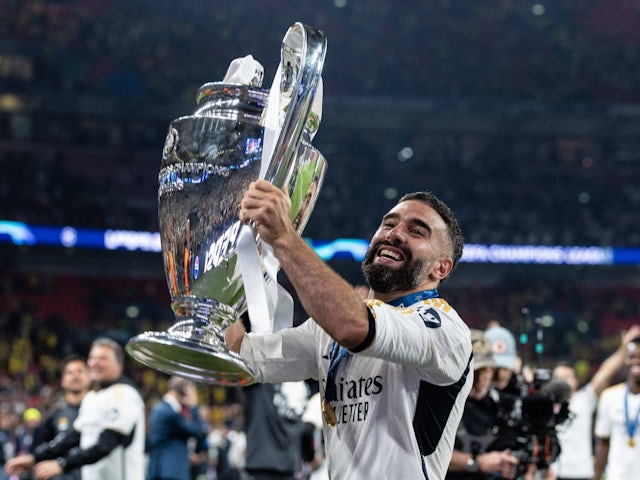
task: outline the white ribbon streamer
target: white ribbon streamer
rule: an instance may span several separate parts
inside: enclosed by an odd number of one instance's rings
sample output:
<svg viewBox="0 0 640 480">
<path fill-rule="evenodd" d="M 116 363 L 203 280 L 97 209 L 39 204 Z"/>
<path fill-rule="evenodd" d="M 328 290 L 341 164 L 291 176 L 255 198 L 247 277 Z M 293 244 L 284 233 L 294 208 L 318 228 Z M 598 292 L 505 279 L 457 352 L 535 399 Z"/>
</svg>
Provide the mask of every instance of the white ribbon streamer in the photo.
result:
<svg viewBox="0 0 640 480">
<path fill-rule="evenodd" d="M 257 245 L 253 230 L 249 225 L 243 225 L 238 238 L 237 251 L 238 261 L 240 265 L 248 308 L 249 318 L 252 332 L 261 333 L 268 333 L 292 326 L 293 319 L 293 300 L 289 293 L 277 282 L 277 276 L 280 265 L 270 245 L 261 241 L 262 257 L 258 251 Z M 259 178 L 264 179 L 280 133 L 282 114 L 280 106 L 280 86 L 281 68 L 278 66 L 269 95 L 265 115 L 264 139 L 260 174 Z"/>
</svg>

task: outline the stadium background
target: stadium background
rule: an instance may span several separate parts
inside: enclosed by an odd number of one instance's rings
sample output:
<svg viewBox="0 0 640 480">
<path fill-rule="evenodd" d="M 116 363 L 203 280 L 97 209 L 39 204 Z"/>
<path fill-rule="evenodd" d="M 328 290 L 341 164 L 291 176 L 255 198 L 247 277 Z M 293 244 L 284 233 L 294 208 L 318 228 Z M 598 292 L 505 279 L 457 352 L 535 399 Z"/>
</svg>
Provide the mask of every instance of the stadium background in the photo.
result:
<svg viewBox="0 0 640 480">
<path fill-rule="evenodd" d="M 287 28 L 298 20 L 324 31 L 329 41 L 324 71 L 324 114 L 315 144 L 328 160 L 328 174 L 304 236 L 315 239 L 370 238 L 382 214 L 406 191 L 430 189 L 447 201 L 459 216 L 469 244 L 623 247 L 640 248 L 640 29 L 640 3 L 636 0 L 567 0 L 560 2 L 516 0 L 289 1 L 147 0 L 0 0 L 0 220 L 79 228 L 157 231 L 156 184 L 161 150 L 169 121 L 194 110 L 197 87 L 222 78 L 231 59 L 250 53 L 265 65 L 265 85 L 269 86 L 279 59 L 280 42 Z M 85 352 L 89 341 L 102 332 L 124 341 L 143 330 L 165 328 L 173 321 L 159 253 L 16 245 L 0 233 L 0 373 L 3 393 L 14 395 L 17 388 L 35 396 L 56 378 L 59 358 L 74 351 Z M 477 329 L 493 319 L 530 339 L 520 350 L 537 367 L 561 359 L 579 362 L 580 373 L 587 374 L 617 343 L 618 330 L 640 319 L 640 284 L 637 260 L 624 265 L 545 265 L 464 263 L 442 287 L 443 296 Z M 343 257 L 329 262 L 352 283 L 362 282 L 358 263 Z M 158 385 L 153 372 L 132 366 L 134 376 L 151 392 Z"/>
</svg>

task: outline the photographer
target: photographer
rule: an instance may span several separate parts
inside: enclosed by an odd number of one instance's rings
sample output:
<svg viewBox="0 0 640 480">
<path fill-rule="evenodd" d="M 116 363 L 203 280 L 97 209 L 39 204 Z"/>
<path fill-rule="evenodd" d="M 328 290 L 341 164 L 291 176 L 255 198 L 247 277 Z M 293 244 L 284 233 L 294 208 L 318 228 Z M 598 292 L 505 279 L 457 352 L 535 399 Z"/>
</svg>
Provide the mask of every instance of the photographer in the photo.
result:
<svg viewBox="0 0 640 480">
<path fill-rule="evenodd" d="M 490 343 L 482 331 L 472 330 L 472 342 L 474 358 L 474 380 L 456 436 L 453 454 L 446 478 L 450 480 L 502 478 L 512 479 L 516 477 L 518 458 L 512 455 L 508 447 L 516 444 L 515 433 L 501 419 L 503 412 L 511 411 L 514 402 L 513 398 L 498 391 L 491 385 L 495 370 L 495 364 Z"/>
</svg>

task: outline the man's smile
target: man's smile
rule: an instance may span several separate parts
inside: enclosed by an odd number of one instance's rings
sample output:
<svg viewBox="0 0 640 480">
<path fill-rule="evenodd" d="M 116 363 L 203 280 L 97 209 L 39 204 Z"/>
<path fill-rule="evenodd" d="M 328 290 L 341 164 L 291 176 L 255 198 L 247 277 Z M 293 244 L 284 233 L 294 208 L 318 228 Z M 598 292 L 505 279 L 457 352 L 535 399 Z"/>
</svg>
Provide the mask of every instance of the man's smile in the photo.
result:
<svg viewBox="0 0 640 480">
<path fill-rule="evenodd" d="M 389 265 L 395 264 L 399 262 L 404 262 L 406 258 L 404 252 L 400 249 L 386 245 L 383 245 L 378 248 L 378 251 L 376 257 L 378 263 Z"/>
</svg>

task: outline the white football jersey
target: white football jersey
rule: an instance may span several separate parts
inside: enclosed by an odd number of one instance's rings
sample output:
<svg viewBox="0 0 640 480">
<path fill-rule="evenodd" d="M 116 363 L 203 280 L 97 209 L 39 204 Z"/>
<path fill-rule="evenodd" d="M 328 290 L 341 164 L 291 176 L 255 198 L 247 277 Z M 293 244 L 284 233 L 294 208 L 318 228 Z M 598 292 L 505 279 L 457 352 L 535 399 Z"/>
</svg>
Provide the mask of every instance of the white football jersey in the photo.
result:
<svg viewBox="0 0 640 480">
<path fill-rule="evenodd" d="M 145 480 L 144 448 L 145 436 L 145 412 L 143 400 L 138 392 L 133 386 L 122 383 L 116 383 L 105 388 L 87 393 L 82 402 L 78 416 L 74 423 L 74 428 L 81 433 L 80 448 L 88 448 L 96 443 L 102 431 L 108 429 L 116 431 L 130 437 L 130 442 L 126 447 L 118 446 L 105 457 L 93 464 L 82 466 L 82 478 L 88 480 L 112 480 L 116 479 L 137 480 Z"/>
<path fill-rule="evenodd" d="M 469 330 L 455 310 L 439 297 L 416 302 L 408 308 L 397 307 L 375 300 L 368 300 L 367 305 L 375 323 L 375 339 L 369 347 L 358 353 L 349 352 L 338 364 L 335 376 L 336 400 L 331 403 L 337 418 L 333 428 L 323 423 L 330 478 L 334 480 L 421 479 L 435 480 L 444 478 L 451 456 L 456 432 L 473 379 L 472 350 Z M 320 381 L 320 395 L 324 398 L 328 370 L 334 341 L 310 318 L 299 327 L 281 330 L 272 334 L 248 334 L 242 342 L 241 355 L 254 366 L 258 382 L 275 383 L 313 378 Z"/>
</svg>

